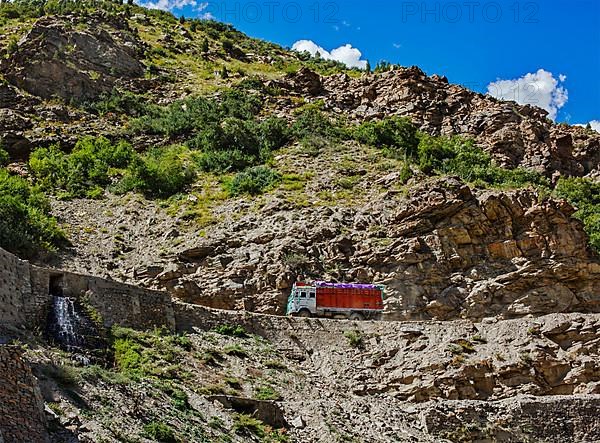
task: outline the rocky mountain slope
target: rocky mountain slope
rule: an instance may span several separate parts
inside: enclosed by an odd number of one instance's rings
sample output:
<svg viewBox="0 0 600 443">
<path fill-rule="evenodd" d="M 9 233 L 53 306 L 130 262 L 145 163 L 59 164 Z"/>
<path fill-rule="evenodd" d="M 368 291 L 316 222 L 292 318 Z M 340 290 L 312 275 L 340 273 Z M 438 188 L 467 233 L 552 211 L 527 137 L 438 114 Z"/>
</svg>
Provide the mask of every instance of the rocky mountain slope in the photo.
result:
<svg viewBox="0 0 600 443">
<path fill-rule="evenodd" d="M 495 100 L 411 67 L 364 73 L 247 37 L 226 24 L 178 18 L 132 5 L 78 2 L 55 11 L 50 3 L 43 12 L 19 1 L 0 5 L 0 144 L 0 212 L 7 221 L 0 226 L 0 246 L 43 266 L 89 274 L 166 292 L 197 320 L 178 331 L 107 330 L 81 293 L 81 304 L 97 322 L 106 347 L 92 362 L 60 349 L 29 332 L 0 328 L 2 337 L 26 343 L 25 357 L 39 379 L 56 441 L 594 441 L 600 439 L 598 417 L 598 335 L 600 304 L 600 183 L 600 133 L 551 121 L 543 109 Z M 383 283 L 386 287 L 384 322 L 357 322 L 281 318 L 291 286 L 300 278 Z"/>
</svg>

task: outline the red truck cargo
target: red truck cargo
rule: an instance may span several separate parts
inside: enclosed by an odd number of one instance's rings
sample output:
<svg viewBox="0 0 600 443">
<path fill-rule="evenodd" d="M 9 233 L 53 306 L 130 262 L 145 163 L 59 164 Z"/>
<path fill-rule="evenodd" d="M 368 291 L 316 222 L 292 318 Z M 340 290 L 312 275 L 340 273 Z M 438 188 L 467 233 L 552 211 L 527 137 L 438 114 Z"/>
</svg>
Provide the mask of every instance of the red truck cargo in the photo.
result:
<svg viewBox="0 0 600 443">
<path fill-rule="evenodd" d="M 296 316 L 309 317 L 315 316 L 319 317 L 346 318 L 355 320 L 370 319 L 380 319 L 383 310 L 384 289 L 383 285 L 331 283 L 316 281 L 311 284 L 300 282 L 295 284 L 288 299 L 287 314 Z"/>
</svg>

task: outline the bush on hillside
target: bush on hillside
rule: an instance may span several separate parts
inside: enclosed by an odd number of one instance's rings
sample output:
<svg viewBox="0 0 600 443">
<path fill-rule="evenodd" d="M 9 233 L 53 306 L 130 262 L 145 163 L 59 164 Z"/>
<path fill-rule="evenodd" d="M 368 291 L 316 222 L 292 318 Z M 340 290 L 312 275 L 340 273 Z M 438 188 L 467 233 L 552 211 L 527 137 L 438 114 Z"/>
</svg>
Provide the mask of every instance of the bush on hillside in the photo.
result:
<svg viewBox="0 0 600 443">
<path fill-rule="evenodd" d="M 26 258 L 32 256 L 40 249 L 52 250 L 66 239 L 58 226 L 55 219 L 50 216 L 50 205 L 45 195 L 36 187 L 31 186 L 28 182 L 20 177 L 12 176 L 4 169 L 0 169 L 0 247 Z"/>
<path fill-rule="evenodd" d="M 0 146 L 0 166 L 6 166 L 9 162 L 10 161 L 8 152 L 3 149 Z"/>
<path fill-rule="evenodd" d="M 154 106 L 149 108 L 147 114 L 140 118 L 132 121 L 131 126 L 133 131 L 160 135 L 164 135 L 171 138 L 185 134 L 206 126 L 217 123 L 221 115 L 215 102 L 206 98 L 196 97 L 173 103 L 165 107 Z"/>
<path fill-rule="evenodd" d="M 131 146 L 125 142 L 112 143 L 104 137 L 85 137 L 80 140 L 70 154 L 65 153 L 56 145 L 46 148 L 39 148 L 32 153 L 29 163 L 30 170 L 35 180 L 44 190 L 62 192 L 63 196 L 70 198 L 77 197 L 86 197 L 93 198 L 101 195 L 104 188 L 111 183 L 113 170 L 126 168 L 136 155 Z"/>
<path fill-rule="evenodd" d="M 266 166 L 257 166 L 246 170 L 237 174 L 226 186 L 229 194 L 233 196 L 237 196 L 242 194 L 259 195 L 272 186 L 280 180 L 280 175 Z"/>
<path fill-rule="evenodd" d="M 154 421 L 144 426 L 144 433 L 146 437 L 150 438 L 155 441 L 162 443 L 177 443 L 178 441 L 173 430 L 169 425 L 159 422 Z"/>
<path fill-rule="evenodd" d="M 85 108 L 92 112 L 102 116 L 109 113 L 124 114 L 134 117 L 139 117 L 147 113 L 148 109 L 147 99 L 143 96 L 127 91 L 120 92 L 116 90 L 111 93 L 101 95 L 98 101 L 85 105 Z"/>
<path fill-rule="evenodd" d="M 198 158 L 198 165 L 202 170 L 216 172 L 238 171 L 261 163 L 270 157 L 272 151 L 284 145 L 291 138 L 286 120 L 275 118 L 269 118 L 260 122 L 254 117 L 261 110 L 261 103 L 257 96 L 238 89 L 233 89 L 222 93 L 218 100 L 203 98 L 190 98 L 173 104 L 165 108 L 153 107 L 147 115 L 133 121 L 132 130 L 175 137 L 186 137 L 188 146 L 192 149 L 200 151 Z"/>
<path fill-rule="evenodd" d="M 417 128 L 411 123 L 409 119 L 396 116 L 373 122 L 366 122 L 358 126 L 354 132 L 354 138 L 362 143 L 382 148 L 386 148 L 395 157 L 414 158 L 417 153 L 417 149 L 419 142 L 417 134 Z"/>
<path fill-rule="evenodd" d="M 287 124 L 283 119 L 270 118 L 262 122 L 257 122 L 253 120 L 243 120 L 235 118 L 227 118 L 219 125 L 211 126 L 196 135 L 188 144 L 192 148 L 203 152 L 199 157 L 199 165 L 203 170 L 216 172 L 239 171 L 251 166 L 262 163 L 270 157 L 272 151 L 281 147 L 290 139 Z"/>
<path fill-rule="evenodd" d="M 589 235 L 590 243 L 595 250 L 600 253 L 600 182 L 591 179 L 571 177 L 572 178 L 561 178 L 558 182 L 555 189 L 555 194 L 560 197 L 564 198 L 577 208 L 577 212 L 573 216 L 583 222 L 586 233 Z"/>
<path fill-rule="evenodd" d="M 184 135 L 216 126 L 225 118 L 230 117 L 245 120 L 253 119 L 261 108 L 261 102 L 256 96 L 240 90 L 229 90 L 221 94 L 219 100 L 202 97 L 192 97 L 175 102 L 165 107 L 156 106 L 148 108 L 147 115 L 133 121 L 131 127 L 135 131 L 175 137 Z"/>
<path fill-rule="evenodd" d="M 547 180 L 538 173 L 521 168 L 511 169 L 502 168 L 494 164 L 491 156 L 475 145 L 473 141 L 464 139 L 458 136 L 450 137 L 437 137 L 421 134 L 417 152 L 417 159 L 420 169 L 426 173 L 436 173 L 456 175 L 468 182 L 481 183 L 486 185 L 518 187 L 530 184 L 548 186 Z"/>
<path fill-rule="evenodd" d="M 145 155 L 136 157 L 129 165 L 122 180 L 113 188 L 115 192 L 122 193 L 129 191 L 137 191 L 151 197 L 166 198 L 181 192 L 192 183 L 196 176 L 195 165 L 188 149 L 180 146 L 174 146 L 167 148 L 155 148 L 148 151 Z"/>
<path fill-rule="evenodd" d="M 299 140 L 309 137 L 313 137 L 317 136 L 329 138 L 337 138 L 343 135 L 343 131 L 332 122 L 329 117 L 325 114 L 315 105 L 309 105 L 300 111 L 297 116 L 295 121 L 292 126 L 292 134 Z"/>
</svg>

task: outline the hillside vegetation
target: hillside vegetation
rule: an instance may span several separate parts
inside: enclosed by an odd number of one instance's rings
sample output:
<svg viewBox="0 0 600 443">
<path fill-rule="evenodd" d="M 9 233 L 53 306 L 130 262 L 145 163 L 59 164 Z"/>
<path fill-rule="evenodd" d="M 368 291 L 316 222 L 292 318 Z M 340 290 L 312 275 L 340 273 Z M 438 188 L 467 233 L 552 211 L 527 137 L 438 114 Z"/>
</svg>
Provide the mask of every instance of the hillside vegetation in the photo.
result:
<svg viewBox="0 0 600 443">
<path fill-rule="evenodd" d="M 598 441 L 600 288 L 600 134 L 592 130 L 552 122 L 544 110 L 479 94 L 418 69 L 381 62 L 369 73 L 246 36 L 226 23 L 182 17 L 120 1 L 0 0 L 0 247 L 32 262 L 32 267 L 8 255 L 1 270 L 5 288 L 0 341 L 19 345 L 24 367 L 31 366 L 42 395 L 52 442 L 353 442 Z M 291 288 L 300 279 L 383 284 L 386 290 L 381 322 L 284 316 Z M 60 314 L 86 320 L 88 348 L 68 346 L 51 323 Z M 161 328 L 130 329 L 139 319 Z"/>
</svg>

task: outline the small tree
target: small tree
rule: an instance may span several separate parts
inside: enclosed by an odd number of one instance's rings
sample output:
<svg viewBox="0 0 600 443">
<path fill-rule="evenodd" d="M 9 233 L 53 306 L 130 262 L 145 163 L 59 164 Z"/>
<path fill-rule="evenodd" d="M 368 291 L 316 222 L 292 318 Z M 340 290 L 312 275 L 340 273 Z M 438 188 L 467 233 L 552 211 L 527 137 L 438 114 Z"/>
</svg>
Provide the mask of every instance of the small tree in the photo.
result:
<svg viewBox="0 0 600 443">
<path fill-rule="evenodd" d="M 234 46 L 234 45 L 232 41 L 228 39 L 224 39 L 222 42 L 222 46 L 224 50 L 227 54 L 231 54 L 233 52 Z"/>
<path fill-rule="evenodd" d="M 191 21 L 190 28 L 191 32 L 195 33 L 197 30 L 197 24 L 196 20 L 192 20 L 194 21 Z"/>
<path fill-rule="evenodd" d="M 185 24 L 186 21 L 185 16 L 182 15 L 179 20 L 180 25 L 181 24 Z"/>
<path fill-rule="evenodd" d="M 371 66 L 369 61 L 367 59 L 367 62 L 365 68 L 365 72 L 367 73 L 371 73 Z"/>
<path fill-rule="evenodd" d="M 229 75 L 227 67 L 225 65 L 222 67 L 221 74 L 221 78 L 225 79 L 229 78 Z"/>
<path fill-rule="evenodd" d="M 18 47 L 19 48 L 17 39 L 15 36 L 11 36 L 9 40 L 7 49 L 9 54 L 13 54 L 18 51 Z"/>
<path fill-rule="evenodd" d="M 204 38 L 201 45 L 201 49 L 202 53 L 207 54 L 209 51 L 209 43 L 207 38 Z"/>
</svg>

